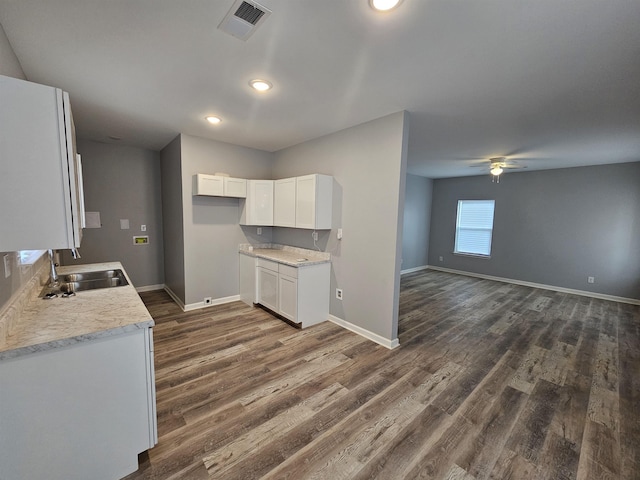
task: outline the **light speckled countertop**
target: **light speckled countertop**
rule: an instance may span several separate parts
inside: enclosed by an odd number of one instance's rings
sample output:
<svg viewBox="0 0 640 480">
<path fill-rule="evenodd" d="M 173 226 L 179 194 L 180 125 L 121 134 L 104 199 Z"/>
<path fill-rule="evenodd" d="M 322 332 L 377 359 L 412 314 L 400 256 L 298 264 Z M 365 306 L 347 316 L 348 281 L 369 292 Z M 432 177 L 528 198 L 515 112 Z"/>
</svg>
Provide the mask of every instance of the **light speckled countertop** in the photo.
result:
<svg viewBox="0 0 640 480">
<path fill-rule="evenodd" d="M 288 246 L 273 244 L 261 244 L 259 245 L 239 244 L 239 253 L 274 261 L 295 267 L 302 267 L 331 262 L 331 254 L 329 253 Z"/>
<path fill-rule="evenodd" d="M 16 322 L 15 326 L 0 349 L 0 360 L 12 358 L 27 354 L 70 345 L 89 340 L 123 333 L 153 326 L 153 320 L 128 277 L 129 285 L 117 287 L 78 292 L 74 297 L 44 300 L 38 296 L 39 290 L 32 295 Z M 123 269 L 119 262 L 111 262 L 85 265 L 77 265 L 57 268 L 59 274 L 87 272 L 114 269 Z"/>
</svg>

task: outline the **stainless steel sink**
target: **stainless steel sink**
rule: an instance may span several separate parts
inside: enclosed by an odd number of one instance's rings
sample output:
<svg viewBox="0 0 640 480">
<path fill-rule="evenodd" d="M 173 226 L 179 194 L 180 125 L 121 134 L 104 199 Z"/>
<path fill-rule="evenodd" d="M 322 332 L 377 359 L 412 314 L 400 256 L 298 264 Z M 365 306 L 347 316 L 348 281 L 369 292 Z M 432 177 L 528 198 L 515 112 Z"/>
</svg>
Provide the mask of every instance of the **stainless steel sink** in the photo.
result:
<svg viewBox="0 0 640 480">
<path fill-rule="evenodd" d="M 40 297 L 49 298 L 58 295 L 68 296 L 77 292 L 82 291 L 115 287 L 129 285 L 124 273 L 119 269 L 109 270 L 66 274 L 59 275 L 57 286 L 46 286 L 41 293 Z"/>
</svg>

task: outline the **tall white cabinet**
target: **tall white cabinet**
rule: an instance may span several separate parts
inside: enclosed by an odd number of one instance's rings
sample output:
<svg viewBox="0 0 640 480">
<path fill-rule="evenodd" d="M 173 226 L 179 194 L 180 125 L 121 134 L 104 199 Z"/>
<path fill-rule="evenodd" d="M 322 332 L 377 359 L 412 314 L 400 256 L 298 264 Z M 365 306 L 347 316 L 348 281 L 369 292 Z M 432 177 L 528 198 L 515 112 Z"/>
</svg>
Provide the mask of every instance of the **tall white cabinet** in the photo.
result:
<svg viewBox="0 0 640 480">
<path fill-rule="evenodd" d="M 84 215 L 81 198 L 82 186 L 80 159 L 76 153 L 75 132 L 68 93 L 59 89 L 0 75 L 0 225 L 12 225 L 0 234 L 0 251 L 12 251 L 34 249 L 73 249 L 80 246 Z"/>
</svg>

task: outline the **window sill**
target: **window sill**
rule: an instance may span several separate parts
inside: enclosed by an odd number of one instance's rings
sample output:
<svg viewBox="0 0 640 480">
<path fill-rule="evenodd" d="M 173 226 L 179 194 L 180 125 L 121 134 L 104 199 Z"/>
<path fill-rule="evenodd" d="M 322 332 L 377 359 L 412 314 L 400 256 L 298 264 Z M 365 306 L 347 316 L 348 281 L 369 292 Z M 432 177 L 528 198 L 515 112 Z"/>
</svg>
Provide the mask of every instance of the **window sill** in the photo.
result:
<svg viewBox="0 0 640 480">
<path fill-rule="evenodd" d="M 490 259 L 491 255 L 474 254 L 470 253 L 458 252 L 453 252 L 453 254 L 459 256 L 475 258 L 484 259 Z"/>
</svg>

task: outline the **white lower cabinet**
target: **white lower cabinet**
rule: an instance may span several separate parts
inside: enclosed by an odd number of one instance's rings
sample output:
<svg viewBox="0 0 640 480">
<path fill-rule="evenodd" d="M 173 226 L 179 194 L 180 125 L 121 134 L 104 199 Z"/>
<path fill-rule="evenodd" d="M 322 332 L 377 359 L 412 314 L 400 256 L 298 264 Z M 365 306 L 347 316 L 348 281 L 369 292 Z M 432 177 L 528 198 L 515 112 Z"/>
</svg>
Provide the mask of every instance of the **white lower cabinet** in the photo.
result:
<svg viewBox="0 0 640 480">
<path fill-rule="evenodd" d="M 328 319 L 329 311 L 330 263 L 307 265 L 295 267 L 262 258 L 258 258 L 256 262 L 256 303 L 260 304 L 294 323 L 299 324 L 302 328 L 322 322 Z"/>
<path fill-rule="evenodd" d="M 121 478 L 138 469 L 138 454 L 157 444 L 152 329 L 148 328 L 106 337 L 0 361 L 0 479 L 5 480 L 40 479 L 81 479 L 110 480 Z"/>
<path fill-rule="evenodd" d="M 258 303 L 276 312 L 279 312 L 278 295 L 278 278 L 277 263 L 273 262 L 263 261 L 259 260 L 259 265 L 257 270 L 258 280 L 258 286 L 257 303 Z M 271 269 L 269 264 L 273 264 L 276 266 L 275 270 Z"/>
<path fill-rule="evenodd" d="M 278 288 L 278 300 L 279 306 L 278 310 L 281 315 L 294 322 L 297 322 L 297 279 L 280 273 L 279 275 Z"/>
</svg>

